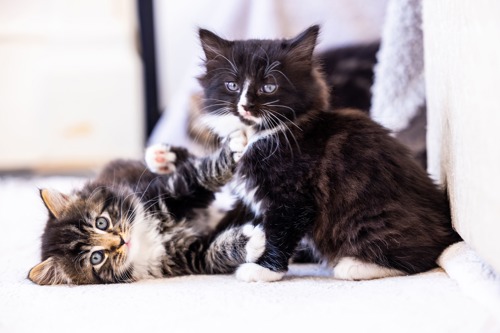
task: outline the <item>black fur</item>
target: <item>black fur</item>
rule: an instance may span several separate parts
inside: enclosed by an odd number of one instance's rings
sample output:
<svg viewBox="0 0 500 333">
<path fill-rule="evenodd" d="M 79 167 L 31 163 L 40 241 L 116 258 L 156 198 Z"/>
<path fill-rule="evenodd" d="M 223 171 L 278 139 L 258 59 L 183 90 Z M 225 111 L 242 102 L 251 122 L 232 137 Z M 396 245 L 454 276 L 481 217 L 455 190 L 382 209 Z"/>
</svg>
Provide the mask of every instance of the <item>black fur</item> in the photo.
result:
<svg viewBox="0 0 500 333">
<path fill-rule="evenodd" d="M 330 107 L 334 109 L 350 108 L 354 108 L 369 112 L 372 98 L 371 90 L 374 80 L 374 68 L 377 62 L 376 56 L 380 46 L 379 41 L 367 44 L 359 44 L 341 47 L 329 50 L 317 55 L 330 90 Z"/>
<path fill-rule="evenodd" d="M 308 240 L 320 258 L 334 264 L 343 257 L 350 257 L 407 273 L 418 273 L 436 266 L 436 259 L 447 246 L 461 239 L 452 228 L 447 198 L 431 181 L 425 171 L 418 166 L 405 148 L 363 112 L 352 110 L 333 110 L 329 106 L 329 92 L 318 63 L 312 56 L 319 30 L 319 26 L 313 26 L 292 40 L 267 40 L 227 41 L 206 30 L 200 30 L 200 37 L 206 57 L 206 73 L 200 78 L 205 94 L 205 111 L 222 119 L 233 119 L 236 128 L 244 128 L 249 134 L 250 144 L 237 166 L 234 182 L 244 188 L 240 193 L 240 200 L 232 213 L 243 221 L 253 218 L 255 224 L 262 224 L 266 234 L 266 251 L 257 262 L 262 266 L 278 272 L 286 271 L 289 260 L 301 240 Z M 245 82 L 250 82 L 246 96 L 246 105 L 238 105 Z M 277 84 L 278 89 L 271 94 L 263 93 L 263 84 Z M 228 81 L 238 83 L 240 91 L 229 91 L 225 86 Z M 215 122 L 214 130 L 221 131 Z M 250 112 L 251 118 L 243 110 Z"/>
</svg>

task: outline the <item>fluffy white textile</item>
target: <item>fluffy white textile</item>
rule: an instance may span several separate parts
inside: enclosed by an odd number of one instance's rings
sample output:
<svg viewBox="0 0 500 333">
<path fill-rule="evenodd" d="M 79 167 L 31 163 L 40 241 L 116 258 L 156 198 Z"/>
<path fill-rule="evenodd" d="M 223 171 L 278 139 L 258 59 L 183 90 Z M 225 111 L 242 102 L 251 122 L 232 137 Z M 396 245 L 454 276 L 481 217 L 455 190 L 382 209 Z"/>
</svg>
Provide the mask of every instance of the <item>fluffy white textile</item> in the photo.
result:
<svg viewBox="0 0 500 333">
<path fill-rule="evenodd" d="M 382 35 L 381 47 L 377 57 L 378 62 L 374 71 L 374 79 L 372 105 L 370 112 L 372 118 L 390 130 L 397 132 L 406 129 L 421 107 L 425 105 L 425 91 L 423 45 L 423 41 L 421 0 L 389 0 Z"/>
</svg>

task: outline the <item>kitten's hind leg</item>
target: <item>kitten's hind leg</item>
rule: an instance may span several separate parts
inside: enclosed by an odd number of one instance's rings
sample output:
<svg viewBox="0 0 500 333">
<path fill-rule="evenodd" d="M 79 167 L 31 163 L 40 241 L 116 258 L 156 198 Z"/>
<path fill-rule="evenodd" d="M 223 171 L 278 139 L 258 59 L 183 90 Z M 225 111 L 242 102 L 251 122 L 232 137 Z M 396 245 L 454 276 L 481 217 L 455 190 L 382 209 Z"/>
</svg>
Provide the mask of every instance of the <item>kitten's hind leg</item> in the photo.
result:
<svg viewBox="0 0 500 333">
<path fill-rule="evenodd" d="M 265 235 L 263 229 L 259 226 L 254 226 L 250 223 L 243 226 L 232 227 L 217 235 L 210 245 L 205 254 L 205 261 L 206 273 L 228 273 L 233 272 L 240 264 L 254 262 L 263 254 L 265 247 Z"/>
<path fill-rule="evenodd" d="M 347 280 L 366 280 L 406 275 L 404 272 L 394 269 L 385 267 L 372 263 L 365 262 L 353 257 L 342 257 L 334 268 L 334 278 L 338 279 Z"/>
</svg>

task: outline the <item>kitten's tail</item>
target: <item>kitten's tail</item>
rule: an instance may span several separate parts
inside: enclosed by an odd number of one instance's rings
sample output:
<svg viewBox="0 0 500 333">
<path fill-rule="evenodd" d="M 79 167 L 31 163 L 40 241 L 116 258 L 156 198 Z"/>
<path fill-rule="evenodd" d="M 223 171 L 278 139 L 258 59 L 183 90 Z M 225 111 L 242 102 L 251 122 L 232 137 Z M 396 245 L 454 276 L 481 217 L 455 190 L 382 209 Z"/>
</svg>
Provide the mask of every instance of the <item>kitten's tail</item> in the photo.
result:
<svg viewBox="0 0 500 333">
<path fill-rule="evenodd" d="M 443 251 L 437 261 L 438 265 L 444 269 L 451 279 L 455 280 L 462 291 L 466 295 L 475 299 L 490 309 L 497 311 L 500 307 L 500 276 L 494 271 L 492 267 L 480 258 L 472 248 L 467 245 L 464 241 L 460 241 L 451 245 Z"/>
</svg>

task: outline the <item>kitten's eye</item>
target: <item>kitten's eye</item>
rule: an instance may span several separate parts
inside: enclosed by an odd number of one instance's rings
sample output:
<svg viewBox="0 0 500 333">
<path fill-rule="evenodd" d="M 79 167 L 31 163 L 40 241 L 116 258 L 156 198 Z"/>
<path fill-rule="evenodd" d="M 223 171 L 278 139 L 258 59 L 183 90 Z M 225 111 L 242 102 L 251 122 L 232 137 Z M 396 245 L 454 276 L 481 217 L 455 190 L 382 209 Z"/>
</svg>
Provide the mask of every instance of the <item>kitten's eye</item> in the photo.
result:
<svg viewBox="0 0 500 333">
<path fill-rule="evenodd" d="M 265 93 L 270 94 L 275 92 L 277 88 L 277 85 L 275 84 L 266 84 L 262 86 L 261 91 Z"/>
<path fill-rule="evenodd" d="M 98 217 L 95 224 L 97 228 L 104 231 L 108 229 L 109 225 L 110 224 L 108 219 L 104 217 Z"/>
<path fill-rule="evenodd" d="M 90 257 L 90 261 L 93 266 L 98 265 L 103 262 L 104 258 L 105 258 L 104 251 L 100 250 L 92 253 Z"/>
<path fill-rule="evenodd" d="M 228 82 L 225 82 L 226 89 L 231 92 L 235 92 L 239 91 L 239 86 L 236 82 L 232 81 Z"/>
</svg>

